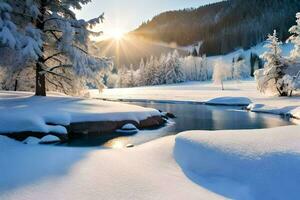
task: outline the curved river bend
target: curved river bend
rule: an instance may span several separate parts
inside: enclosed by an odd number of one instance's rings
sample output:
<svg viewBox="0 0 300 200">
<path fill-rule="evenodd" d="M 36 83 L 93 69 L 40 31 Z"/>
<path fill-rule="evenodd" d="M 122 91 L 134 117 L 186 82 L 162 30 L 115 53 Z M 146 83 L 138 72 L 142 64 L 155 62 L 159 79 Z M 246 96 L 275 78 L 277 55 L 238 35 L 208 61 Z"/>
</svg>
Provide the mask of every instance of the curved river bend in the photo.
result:
<svg viewBox="0 0 300 200">
<path fill-rule="evenodd" d="M 249 112 L 242 109 L 242 107 L 234 106 L 212 106 L 199 104 L 177 103 L 156 103 L 131 102 L 127 103 L 146 107 L 150 107 L 177 115 L 175 119 L 170 119 L 168 124 L 164 127 L 154 130 L 143 130 L 134 135 L 128 136 L 123 136 L 117 133 L 109 136 L 91 137 L 81 138 L 70 142 L 68 146 L 86 147 L 91 146 L 103 146 L 111 148 L 122 148 L 128 146 L 137 145 L 162 137 L 176 134 L 183 131 L 194 130 L 215 130 L 250 129 L 257 129 L 277 127 L 280 126 L 293 125 L 294 123 L 288 119 L 274 115 Z"/>
</svg>

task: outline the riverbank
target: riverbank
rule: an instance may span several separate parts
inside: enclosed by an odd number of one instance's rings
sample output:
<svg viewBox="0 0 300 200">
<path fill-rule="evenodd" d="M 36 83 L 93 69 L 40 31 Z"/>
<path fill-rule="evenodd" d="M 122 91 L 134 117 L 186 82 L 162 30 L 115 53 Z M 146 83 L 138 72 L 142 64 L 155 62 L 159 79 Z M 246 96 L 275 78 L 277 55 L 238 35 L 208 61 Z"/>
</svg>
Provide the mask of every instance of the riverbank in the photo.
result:
<svg viewBox="0 0 300 200">
<path fill-rule="evenodd" d="M 0 91 L 0 134 L 9 136 L 19 140 L 23 140 L 29 136 L 39 137 L 40 138 L 48 134 L 55 135 L 63 139 L 69 134 L 75 134 L 79 133 L 86 134 L 100 134 L 108 133 L 120 128 L 127 123 L 131 123 L 140 129 L 158 126 L 164 123 L 162 115 L 158 110 L 120 103 L 70 97 L 59 94 L 50 94 L 46 97 L 38 97 L 28 92 L 10 92 Z"/>
<path fill-rule="evenodd" d="M 288 115 L 296 118 L 300 118 L 300 92 L 295 92 L 293 97 L 280 97 L 261 93 L 257 91 L 257 87 L 254 80 L 245 80 L 240 82 L 234 81 L 228 81 L 224 82 L 225 90 L 221 90 L 220 85 L 216 85 L 210 82 L 191 82 L 179 84 L 155 86 L 149 87 L 127 88 L 105 89 L 100 95 L 96 90 L 91 90 L 92 97 L 102 99 L 132 101 L 149 101 L 153 100 L 157 102 L 179 102 L 204 103 L 212 105 L 242 105 L 249 106 L 249 109 L 254 112 L 261 112 L 273 114 Z"/>
</svg>

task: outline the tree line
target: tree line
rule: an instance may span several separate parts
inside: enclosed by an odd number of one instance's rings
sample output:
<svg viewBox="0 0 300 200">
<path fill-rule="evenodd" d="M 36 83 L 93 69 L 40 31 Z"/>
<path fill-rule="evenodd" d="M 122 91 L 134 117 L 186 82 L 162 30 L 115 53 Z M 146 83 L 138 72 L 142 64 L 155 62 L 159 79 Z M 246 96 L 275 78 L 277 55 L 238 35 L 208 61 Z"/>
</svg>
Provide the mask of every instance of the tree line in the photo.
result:
<svg viewBox="0 0 300 200">
<path fill-rule="evenodd" d="M 171 11 L 163 13 L 144 23 L 132 33 L 144 38 L 166 42 L 168 43 L 175 42 L 179 45 L 184 46 L 193 44 L 202 41 L 202 44 L 199 49 L 201 54 L 212 55 L 226 54 L 238 48 L 242 48 L 247 49 L 265 40 L 268 33 L 276 29 L 279 39 L 284 40 L 288 38 L 289 34 L 287 30 L 294 24 L 294 15 L 300 8 L 300 1 L 296 0 L 246 0 L 228 0 L 200 7 L 196 9 L 187 9 L 176 11 Z"/>
</svg>

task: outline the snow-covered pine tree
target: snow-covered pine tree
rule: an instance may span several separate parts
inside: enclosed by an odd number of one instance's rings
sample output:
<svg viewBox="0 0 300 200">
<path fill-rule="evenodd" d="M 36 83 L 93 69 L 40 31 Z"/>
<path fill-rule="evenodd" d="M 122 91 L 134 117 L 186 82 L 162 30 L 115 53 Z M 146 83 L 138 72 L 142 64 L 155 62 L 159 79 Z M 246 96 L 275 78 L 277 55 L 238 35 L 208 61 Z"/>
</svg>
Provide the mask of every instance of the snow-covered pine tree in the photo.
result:
<svg viewBox="0 0 300 200">
<path fill-rule="evenodd" d="M 296 25 L 292 26 L 289 30 L 289 31 L 292 35 L 288 40 L 292 43 L 294 44 L 294 48 L 291 52 L 291 59 L 295 61 L 300 61 L 300 12 L 296 14 Z"/>
<path fill-rule="evenodd" d="M 168 55 L 166 63 L 166 82 L 167 84 L 178 83 L 183 82 L 185 79 L 184 72 L 183 74 L 181 63 L 180 61 L 178 52 L 175 49 L 173 53 Z"/>
<path fill-rule="evenodd" d="M 135 72 L 133 68 L 133 67 L 132 63 L 129 68 L 129 75 L 127 79 L 128 79 L 127 82 L 127 87 L 135 87 L 136 85 Z"/>
<path fill-rule="evenodd" d="M 145 84 L 145 62 L 143 58 L 142 58 L 139 65 L 138 74 L 138 79 L 137 83 L 138 81 L 138 86 L 144 86 Z"/>
<path fill-rule="evenodd" d="M 123 88 L 127 86 L 128 78 L 126 66 L 122 66 L 122 67 L 118 69 L 118 87 Z"/>
<path fill-rule="evenodd" d="M 89 38 L 90 34 L 96 35 L 101 34 L 88 30 L 103 20 L 103 15 L 89 21 L 81 20 L 77 20 L 73 10 L 81 9 L 81 6 L 90 2 L 90 0 L 62 0 L 58 1 L 46 0 L 18 0 L 14 1 L 4 0 L 0 3 L 0 42 L 1 46 L 7 46 L 12 49 L 16 50 L 23 59 L 23 66 L 30 65 L 34 66 L 36 81 L 35 87 L 36 95 L 42 96 L 46 96 L 46 77 L 58 77 L 68 80 L 71 84 L 78 81 L 71 80 L 79 77 L 84 82 L 87 80 L 100 87 L 102 86 L 99 76 L 102 69 L 110 66 L 111 62 L 105 58 L 99 58 L 91 55 L 88 48 Z"/>
<path fill-rule="evenodd" d="M 177 78 L 176 83 L 184 82 L 185 81 L 185 77 L 182 66 L 182 63 L 181 63 L 179 54 L 177 50 L 174 50 L 173 55 L 172 55 L 174 62 L 173 60 L 174 64 L 174 68 Z"/>
<path fill-rule="evenodd" d="M 162 84 L 161 75 L 162 77 L 162 64 L 165 62 L 159 58 L 155 57 L 154 62 L 153 69 L 153 73 L 152 77 L 153 75 L 152 85 L 158 85 Z"/>
<path fill-rule="evenodd" d="M 279 80 L 285 76 L 284 70 L 286 67 L 285 61 L 281 54 L 281 49 L 280 47 L 281 43 L 277 37 L 277 34 L 275 29 L 273 33 L 273 34 L 268 36 L 267 43 L 265 46 L 269 50 L 263 54 L 263 58 L 266 62 L 265 61 L 264 69 L 262 69 L 262 72 L 256 72 L 255 74 L 258 84 L 258 89 L 263 92 L 267 90 L 274 90 L 274 87 L 277 92 L 278 92 L 280 96 L 287 96 L 288 94 L 287 90 L 286 89 L 282 83 L 283 82 Z"/>
</svg>

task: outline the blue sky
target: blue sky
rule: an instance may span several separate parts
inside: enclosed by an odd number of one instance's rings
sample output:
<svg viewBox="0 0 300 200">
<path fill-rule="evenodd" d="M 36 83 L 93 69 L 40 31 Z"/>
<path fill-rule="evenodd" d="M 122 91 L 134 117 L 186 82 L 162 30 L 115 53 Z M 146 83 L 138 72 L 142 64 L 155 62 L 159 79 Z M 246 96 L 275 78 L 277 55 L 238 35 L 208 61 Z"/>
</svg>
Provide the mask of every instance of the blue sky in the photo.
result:
<svg viewBox="0 0 300 200">
<path fill-rule="evenodd" d="M 78 18 L 89 19 L 93 18 L 104 12 L 105 14 L 105 22 L 101 25 L 96 27 L 96 30 L 101 30 L 105 32 L 104 36 L 107 37 L 111 36 L 114 32 L 127 32 L 132 30 L 139 26 L 143 22 L 164 11 L 172 10 L 176 10 L 185 8 L 196 7 L 210 3 L 216 2 L 221 0 L 92 0 L 92 2 L 84 6 L 82 10 L 76 12 Z"/>
</svg>

